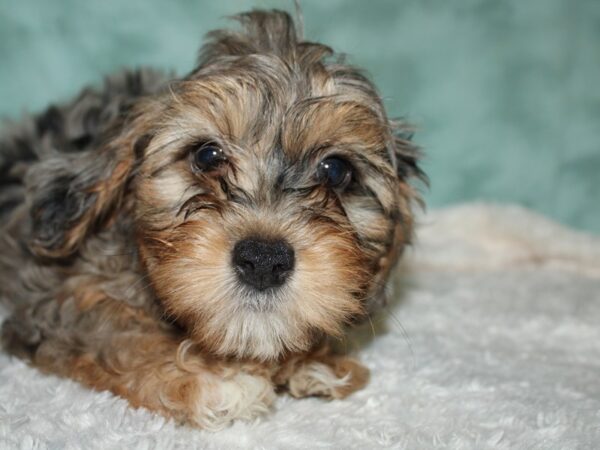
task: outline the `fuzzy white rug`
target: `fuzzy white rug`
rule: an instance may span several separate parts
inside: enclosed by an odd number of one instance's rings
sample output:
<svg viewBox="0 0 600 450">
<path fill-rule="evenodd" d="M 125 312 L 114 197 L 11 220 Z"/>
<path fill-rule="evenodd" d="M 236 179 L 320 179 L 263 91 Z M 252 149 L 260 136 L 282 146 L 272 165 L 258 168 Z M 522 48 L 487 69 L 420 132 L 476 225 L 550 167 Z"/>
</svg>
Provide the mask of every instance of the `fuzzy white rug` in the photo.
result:
<svg viewBox="0 0 600 450">
<path fill-rule="evenodd" d="M 70 381 L 41 375 L 21 362 L 0 353 L 0 448 L 40 449 L 119 448 L 135 449 L 208 448 L 270 448 L 293 449 L 334 448 L 479 449 L 492 448 L 553 449 L 600 448 L 600 238 L 574 232 L 520 208 L 466 204 L 422 216 L 418 243 L 405 260 L 393 303 L 374 321 L 375 339 L 369 323 L 354 332 L 348 342 L 373 372 L 370 386 L 344 401 L 328 402 L 317 399 L 295 400 L 282 396 L 271 415 L 253 423 L 240 423 L 214 434 L 177 426 L 147 412 L 128 408 L 125 401 L 106 393 L 91 392 Z"/>
</svg>

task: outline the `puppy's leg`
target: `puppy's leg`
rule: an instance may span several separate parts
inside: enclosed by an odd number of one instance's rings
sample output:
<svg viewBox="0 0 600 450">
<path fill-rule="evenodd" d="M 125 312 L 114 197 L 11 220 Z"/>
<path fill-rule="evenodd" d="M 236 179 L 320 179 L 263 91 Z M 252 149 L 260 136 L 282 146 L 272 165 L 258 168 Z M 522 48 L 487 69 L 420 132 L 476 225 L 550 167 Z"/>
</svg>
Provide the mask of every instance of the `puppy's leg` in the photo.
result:
<svg viewBox="0 0 600 450">
<path fill-rule="evenodd" d="M 144 407 L 181 422 L 185 422 L 207 429 L 218 429 L 235 419 L 250 419 L 267 411 L 275 396 L 273 385 L 266 369 L 257 364 L 232 363 L 210 359 L 199 353 L 189 341 L 182 340 L 174 333 L 165 329 L 154 319 L 138 310 L 104 299 L 85 311 L 80 311 L 80 315 L 62 323 L 56 333 L 44 329 L 38 343 L 32 344 L 17 327 L 24 323 L 10 320 L 3 325 L 3 336 L 6 349 L 22 356 L 28 356 L 33 365 L 44 371 L 75 379 L 85 385 L 98 390 L 108 390 L 126 399 L 135 407 Z M 74 308 L 62 304 L 60 314 L 71 316 Z"/>
<path fill-rule="evenodd" d="M 276 384 L 285 388 L 292 396 L 297 398 L 311 396 L 319 396 L 332 399 L 341 399 L 362 388 L 366 385 L 369 379 L 369 370 L 357 361 L 346 356 L 335 354 L 325 345 L 312 353 L 302 356 L 296 356 L 286 361 L 274 379 Z"/>
</svg>

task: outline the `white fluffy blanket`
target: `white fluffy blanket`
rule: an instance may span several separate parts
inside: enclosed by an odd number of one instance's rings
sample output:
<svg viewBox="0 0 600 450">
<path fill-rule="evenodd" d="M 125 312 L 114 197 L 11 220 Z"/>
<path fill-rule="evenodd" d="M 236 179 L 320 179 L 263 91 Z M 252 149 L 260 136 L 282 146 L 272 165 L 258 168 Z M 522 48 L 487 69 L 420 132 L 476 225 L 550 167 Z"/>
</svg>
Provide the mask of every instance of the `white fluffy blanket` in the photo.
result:
<svg viewBox="0 0 600 450">
<path fill-rule="evenodd" d="M 429 213 L 422 217 L 418 241 L 403 263 L 392 303 L 380 316 L 351 335 L 347 343 L 372 370 L 372 380 L 366 389 L 343 401 L 297 400 L 281 397 L 272 415 L 252 423 L 237 423 L 221 432 L 209 433 L 178 426 L 146 411 L 129 409 L 125 401 L 109 394 L 89 391 L 70 381 L 42 375 L 19 361 L 0 353 L 0 448 L 30 449 L 134 448 L 280 448 L 284 449 L 343 448 L 369 449 L 378 448 L 489 448 L 600 448 L 600 239 L 566 229 L 518 207 L 467 205 Z"/>
</svg>

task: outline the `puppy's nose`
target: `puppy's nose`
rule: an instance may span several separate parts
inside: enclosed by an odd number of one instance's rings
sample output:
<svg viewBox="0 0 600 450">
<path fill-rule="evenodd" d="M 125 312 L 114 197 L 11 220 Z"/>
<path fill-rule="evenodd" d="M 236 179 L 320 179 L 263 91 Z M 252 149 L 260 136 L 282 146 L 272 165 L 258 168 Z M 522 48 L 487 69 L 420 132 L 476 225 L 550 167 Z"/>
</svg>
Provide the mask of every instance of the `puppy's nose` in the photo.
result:
<svg viewBox="0 0 600 450">
<path fill-rule="evenodd" d="M 253 238 L 240 240 L 235 246 L 233 250 L 233 265 L 241 281 L 261 291 L 271 287 L 282 286 L 293 270 L 295 261 L 294 250 L 289 244 L 282 240 L 269 241 Z"/>
</svg>

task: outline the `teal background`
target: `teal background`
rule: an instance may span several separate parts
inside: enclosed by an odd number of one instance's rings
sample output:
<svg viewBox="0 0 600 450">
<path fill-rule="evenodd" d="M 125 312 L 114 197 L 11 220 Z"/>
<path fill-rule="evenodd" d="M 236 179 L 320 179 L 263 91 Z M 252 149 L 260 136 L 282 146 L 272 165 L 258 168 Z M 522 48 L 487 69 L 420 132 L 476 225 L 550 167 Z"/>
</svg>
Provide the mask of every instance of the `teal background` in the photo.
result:
<svg viewBox="0 0 600 450">
<path fill-rule="evenodd" d="M 302 2 L 308 39 L 322 41 L 350 55 L 350 61 L 367 68 L 378 85 L 392 116 L 407 116 L 420 129 L 415 139 L 426 151 L 425 168 L 432 180 L 431 189 L 425 194 L 428 205 L 439 206 L 474 199 L 520 203 L 580 228 L 600 232 L 600 0 L 416 0 L 376 1 L 306 0 Z M 0 116 L 16 119 L 24 112 L 38 111 L 49 102 L 67 98 L 89 82 L 98 82 L 103 75 L 123 66 L 154 65 L 183 73 L 192 67 L 201 37 L 207 30 L 227 24 L 223 16 L 254 7 L 276 7 L 293 10 L 291 1 L 93 0 L 16 1 L 0 0 Z"/>
</svg>

